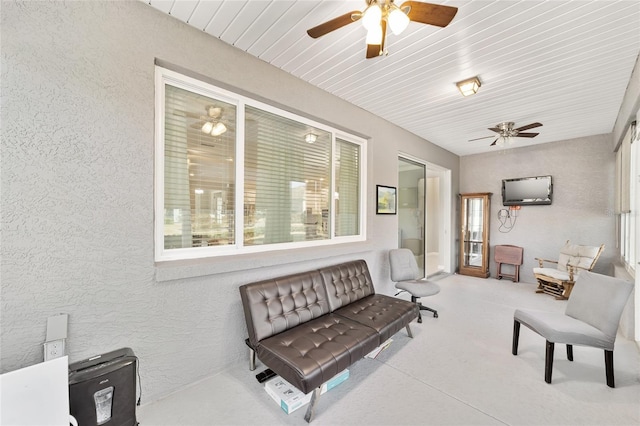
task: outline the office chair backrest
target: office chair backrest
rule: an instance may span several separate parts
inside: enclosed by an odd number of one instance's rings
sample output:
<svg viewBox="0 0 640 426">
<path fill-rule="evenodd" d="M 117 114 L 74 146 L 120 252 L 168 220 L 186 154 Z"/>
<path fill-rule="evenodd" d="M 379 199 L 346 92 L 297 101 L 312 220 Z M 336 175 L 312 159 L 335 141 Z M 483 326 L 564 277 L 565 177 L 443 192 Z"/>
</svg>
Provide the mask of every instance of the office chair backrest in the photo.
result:
<svg viewBox="0 0 640 426">
<path fill-rule="evenodd" d="M 587 323 L 603 332 L 612 344 L 615 340 L 616 334 L 622 312 L 626 304 L 633 287 L 632 282 L 591 272 L 583 271 L 579 276 L 567 304 L 565 314 L 569 316 Z"/>
<path fill-rule="evenodd" d="M 391 277 L 392 281 L 397 282 L 414 280 L 420 278 L 420 272 L 413 253 L 410 249 L 401 248 L 399 249 L 393 249 L 389 251 L 390 269 Z"/>
</svg>

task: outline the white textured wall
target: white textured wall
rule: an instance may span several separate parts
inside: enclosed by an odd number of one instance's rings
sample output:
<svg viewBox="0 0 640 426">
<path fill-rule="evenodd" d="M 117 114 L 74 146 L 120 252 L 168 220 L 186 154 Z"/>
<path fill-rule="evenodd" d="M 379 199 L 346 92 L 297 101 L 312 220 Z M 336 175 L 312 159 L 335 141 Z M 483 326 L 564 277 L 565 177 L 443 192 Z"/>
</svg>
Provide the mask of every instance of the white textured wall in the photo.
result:
<svg viewBox="0 0 640 426">
<path fill-rule="evenodd" d="M 524 247 L 524 262 L 520 270 L 520 281 L 536 283 L 531 269 L 537 265 L 536 257 L 557 260 L 559 248 L 568 240 L 575 244 L 590 245 L 599 245 L 604 243 L 606 247 L 595 268 L 596 272 L 611 274 L 613 270 L 611 263 L 616 256 L 615 237 L 614 195 L 615 157 L 611 147 L 611 135 L 600 135 L 526 147 L 461 157 L 460 165 L 461 171 L 460 192 L 492 192 L 490 221 L 491 267 L 491 276 L 496 276 L 496 266 L 493 260 L 493 247 L 504 243 Z M 500 232 L 497 211 L 502 209 L 501 186 L 502 179 L 534 176 L 553 175 L 553 204 L 538 206 L 522 206 L 512 230 L 507 233 Z"/>
<path fill-rule="evenodd" d="M 1 356 L 2 373 L 41 361 L 47 316 L 62 312 L 69 313 L 69 353 L 71 362 L 128 345 L 140 356 L 144 400 L 150 401 L 247 358 L 244 341 L 246 334 L 238 290 L 239 284 L 356 258 L 367 259 L 379 292 L 392 293 L 385 250 L 396 246 L 397 216 L 375 216 L 374 184 L 397 186 L 397 154 L 399 150 L 452 170 L 453 190 L 457 194 L 459 158 L 311 86 L 135 0 L 116 2 L 1 2 L 2 105 Z M 214 260 L 154 265 L 153 247 L 154 62 L 156 58 L 359 134 L 372 136 L 368 156 L 369 238 L 366 243 Z"/>
</svg>

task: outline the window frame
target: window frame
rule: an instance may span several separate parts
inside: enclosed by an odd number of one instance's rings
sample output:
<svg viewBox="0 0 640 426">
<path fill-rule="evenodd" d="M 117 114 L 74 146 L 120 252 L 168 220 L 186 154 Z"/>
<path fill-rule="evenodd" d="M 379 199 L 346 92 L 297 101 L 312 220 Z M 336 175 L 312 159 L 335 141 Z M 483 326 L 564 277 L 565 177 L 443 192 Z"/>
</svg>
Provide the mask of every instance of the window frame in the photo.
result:
<svg viewBox="0 0 640 426">
<path fill-rule="evenodd" d="M 633 123 L 625 135 L 616 153 L 616 189 L 617 231 L 618 254 L 620 260 L 629 274 L 633 276 L 637 273 L 636 266 L 638 262 L 637 244 L 638 208 L 639 200 L 637 195 L 639 186 L 637 179 L 640 160 L 640 137 L 632 129 L 634 127 Z M 628 197 L 628 210 L 623 208 L 621 200 L 624 196 Z M 624 150 L 623 145 L 628 141 L 629 147 Z M 622 171 L 626 166 L 628 174 Z"/>
<path fill-rule="evenodd" d="M 205 258 L 311 247 L 366 241 L 367 193 L 366 189 L 367 175 L 367 140 L 323 123 L 202 81 L 156 65 L 155 78 L 154 193 L 154 258 L 156 262 Z M 201 95 L 211 97 L 232 104 L 236 107 L 235 175 L 235 244 L 203 247 L 191 247 L 172 249 L 164 249 L 164 179 L 165 157 L 165 84 L 168 84 Z M 245 106 L 257 108 L 331 133 L 331 148 L 329 218 L 330 235 L 328 239 L 244 246 L 244 198 L 245 192 L 244 169 Z M 357 234 L 348 236 L 336 236 L 335 224 L 336 206 L 336 138 L 358 145 L 360 153 L 359 197 L 359 229 Z"/>
</svg>

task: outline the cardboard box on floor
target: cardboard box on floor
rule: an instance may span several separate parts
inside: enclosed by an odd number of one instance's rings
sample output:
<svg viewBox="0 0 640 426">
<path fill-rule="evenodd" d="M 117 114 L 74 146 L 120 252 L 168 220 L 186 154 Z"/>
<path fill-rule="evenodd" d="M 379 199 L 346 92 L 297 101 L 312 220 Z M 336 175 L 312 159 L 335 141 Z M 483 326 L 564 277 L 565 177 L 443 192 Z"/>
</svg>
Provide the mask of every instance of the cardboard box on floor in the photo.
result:
<svg viewBox="0 0 640 426">
<path fill-rule="evenodd" d="M 265 390 L 278 405 L 288 414 L 293 412 L 310 402 L 313 392 L 305 394 L 279 376 L 277 376 L 265 382 Z M 348 379 L 350 370 L 346 369 L 338 374 L 322 385 L 321 395 Z"/>
</svg>

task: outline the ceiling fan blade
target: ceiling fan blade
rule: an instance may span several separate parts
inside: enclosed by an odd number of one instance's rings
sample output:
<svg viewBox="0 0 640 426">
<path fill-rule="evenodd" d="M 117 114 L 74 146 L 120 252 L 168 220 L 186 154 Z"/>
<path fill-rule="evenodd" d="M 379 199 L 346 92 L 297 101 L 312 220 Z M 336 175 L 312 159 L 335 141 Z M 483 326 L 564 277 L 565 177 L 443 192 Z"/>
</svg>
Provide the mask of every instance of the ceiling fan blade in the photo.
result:
<svg viewBox="0 0 640 426">
<path fill-rule="evenodd" d="M 488 136 L 486 137 L 482 137 L 469 140 L 467 141 L 471 142 L 469 141 L 474 141 L 483 139 L 492 138 L 496 136 Z"/>
<path fill-rule="evenodd" d="M 409 5 L 410 9 L 408 15 L 411 21 L 442 27 L 445 27 L 449 24 L 456 14 L 458 9 L 455 7 L 446 6 L 434 4 L 415 1 L 407 1 L 402 4 L 400 8 L 402 9 Z"/>
<path fill-rule="evenodd" d="M 368 59 L 377 57 L 381 55 L 381 52 L 380 45 L 371 45 L 367 44 L 366 57 Z"/>
<path fill-rule="evenodd" d="M 496 127 L 492 128 L 488 128 L 488 130 L 498 133 L 500 133 L 502 130 Z"/>
<path fill-rule="evenodd" d="M 540 133 L 519 133 L 515 136 L 518 137 L 532 138 L 538 135 Z"/>
<path fill-rule="evenodd" d="M 360 18 L 361 15 L 361 11 L 353 11 L 330 20 L 308 30 L 307 31 L 308 35 L 313 38 L 317 38 L 322 36 L 328 33 L 338 29 L 351 23 Z"/>
<path fill-rule="evenodd" d="M 499 138 L 496 138 L 490 146 L 495 146 Z"/>
<path fill-rule="evenodd" d="M 368 59 L 380 56 L 382 56 L 384 52 L 384 47 L 386 36 L 386 21 L 381 21 L 382 33 L 382 38 L 381 45 L 371 45 L 367 44 L 367 48 L 366 57 Z"/>
<path fill-rule="evenodd" d="M 513 129 L 519 132 L 522 131 L 538 127 L 542 126 L 542 124 L 538 122 L 523 126 L 516 129 Z"/>
<path fill-rule="evenodd" d="M 174 111 L 174 115 L 182 117 L 186 117 L 191 118 L 198 119 L 202 120 L 206 118 L 202 114 L 179 110 L 175 109 Z"/>
</svg>

